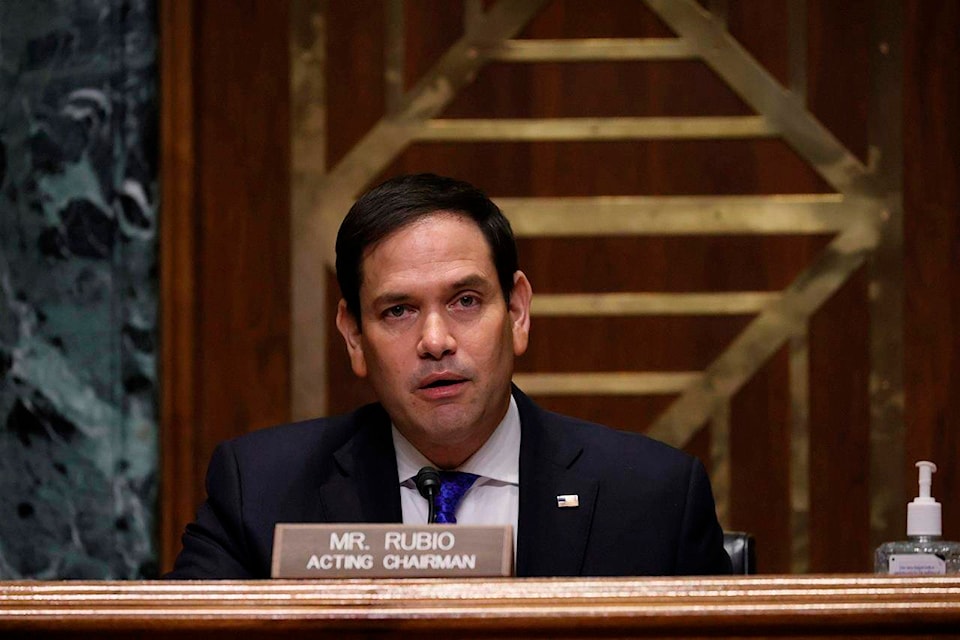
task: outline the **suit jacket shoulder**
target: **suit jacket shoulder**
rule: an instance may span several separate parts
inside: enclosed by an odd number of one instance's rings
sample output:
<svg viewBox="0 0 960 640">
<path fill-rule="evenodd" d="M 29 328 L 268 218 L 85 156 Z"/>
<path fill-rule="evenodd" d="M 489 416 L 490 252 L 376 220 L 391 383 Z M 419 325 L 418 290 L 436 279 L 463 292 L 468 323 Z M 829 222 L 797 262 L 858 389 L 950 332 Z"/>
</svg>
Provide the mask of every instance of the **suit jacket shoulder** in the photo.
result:
<svg viewBox="0 0 960 640">
<path fill-rule="evenodd" d="M 397 522 L 401 520 L 396 464 L 388 418 L 380 405 L 368 405 L 349 414 L 262 429 L 219 444 L 211 459 L 206 479 L 207 497 L 183 535 L 183 548 L 168 578 L 203 578 L 244 579 L 269 577 L 274 527 L 279 522 Z"/>
<path fill-rule="evenodd" d="M 522 425 L 520 497 L 520 528 L 518 532 L 518 575 L 664 575 L 730 573 L 729 559 L 725 553 L 709 480 L 702 465 L 695 457 L 641 434 L 624 432 L 543 410 L 516 390 Z M 557 496 L 576 496 L 577 507 L 561 506 Z"/>
</svg>

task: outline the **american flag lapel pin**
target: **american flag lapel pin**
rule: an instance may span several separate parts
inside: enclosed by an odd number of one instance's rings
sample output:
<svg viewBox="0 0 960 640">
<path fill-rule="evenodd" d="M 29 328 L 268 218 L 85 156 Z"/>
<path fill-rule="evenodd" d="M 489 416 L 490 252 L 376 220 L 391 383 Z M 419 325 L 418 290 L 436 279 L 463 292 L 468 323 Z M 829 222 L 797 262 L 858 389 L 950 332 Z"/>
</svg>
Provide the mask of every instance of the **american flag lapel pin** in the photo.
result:
<svg viewBox="0 0 960 640">
<path fill-rule="evenodd" d="M 564 495 L 557 495 L 557 504 L 558 508 L 575 508 L 579 506 L 579 496 L 576 494 L 568 494 Z"/>
</svg>

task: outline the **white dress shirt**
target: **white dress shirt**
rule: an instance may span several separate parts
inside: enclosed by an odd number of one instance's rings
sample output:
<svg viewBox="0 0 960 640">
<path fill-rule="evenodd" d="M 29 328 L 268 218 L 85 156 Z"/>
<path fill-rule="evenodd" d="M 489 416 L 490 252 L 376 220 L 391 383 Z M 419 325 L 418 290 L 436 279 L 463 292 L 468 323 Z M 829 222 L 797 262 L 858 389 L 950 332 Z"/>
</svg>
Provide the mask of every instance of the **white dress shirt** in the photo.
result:
<svg viewBox="0 0 960 640">
<path fill-rule="evenodd" d="M 481 448 L 455 470 L 475 474 L 479 477 L 463 498 L 456 512 L 458 524 L 479 525 L 512 525 L 514 551 L 516 547 L 519 503 L 519 455 L 521 436 L 519 413 L 514 399 L 511 394 L 508 410 L 502 421 Z M 403 524 L 425 524 L 428 517 L 428 503 L 419 493 L 414 478 L 423 466 L 435 466 L 399 432 L 393 425 L 392 434 L 396 455 L 401 497 Z"/>
</svg>

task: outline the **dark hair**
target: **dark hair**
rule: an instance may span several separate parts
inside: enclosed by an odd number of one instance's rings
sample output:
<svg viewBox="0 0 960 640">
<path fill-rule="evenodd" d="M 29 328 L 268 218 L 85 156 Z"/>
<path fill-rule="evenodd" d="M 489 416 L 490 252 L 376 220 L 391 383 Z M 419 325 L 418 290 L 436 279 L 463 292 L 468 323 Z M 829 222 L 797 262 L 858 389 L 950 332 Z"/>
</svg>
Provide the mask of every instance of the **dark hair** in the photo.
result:
<svg viewBox="0 0 960 640">
<path fill-rule="evenodd" d="M 510 224 L 500 210 L 482 191 L 468 183 L 450 178 L 424 173 L 393 178 L 372 189 L 358 199 L 348 212 L 339 229 L 336 242 L 336 273 L 341 293 L 351 314 L 360 323 L 360 287 L 363 280 L 362 263 L 366 250 L 408 224 L 438 212 L 452 212 L 467 215 L 477 224 L 489 245 L 503 295 L 508 302 L 513 286 L 513 277 L 518 268 L 517 249 Z"/>
</svg>

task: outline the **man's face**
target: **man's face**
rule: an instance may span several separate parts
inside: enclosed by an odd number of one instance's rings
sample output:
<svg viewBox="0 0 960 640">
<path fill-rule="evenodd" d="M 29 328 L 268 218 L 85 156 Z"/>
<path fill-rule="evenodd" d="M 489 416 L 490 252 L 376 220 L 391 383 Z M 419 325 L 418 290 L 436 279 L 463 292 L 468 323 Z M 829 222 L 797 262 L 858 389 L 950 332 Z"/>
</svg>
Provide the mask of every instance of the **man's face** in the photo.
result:
<svg viewBox="0 0 960 640">
<path fill-rule="evenodd" d="M 490 249 L 480 229 L 469 217 L 440 211 L 399 229 L 366 251 L 363 258 L 360 297 L 362 331 L 341 299 L 336 322 L 347 344 L 353 370 L 359 377 L 367 377 L 399 431 L 431 461 L 444 468 L 459 466 L 483 444 L 502 419 L 508 406 L 514 357 L 526 351 L 529 328 L 530 285 L 521 271 L 514 274 L 514 287 L 508 307 L 501 290 Z"/>
</svg>

